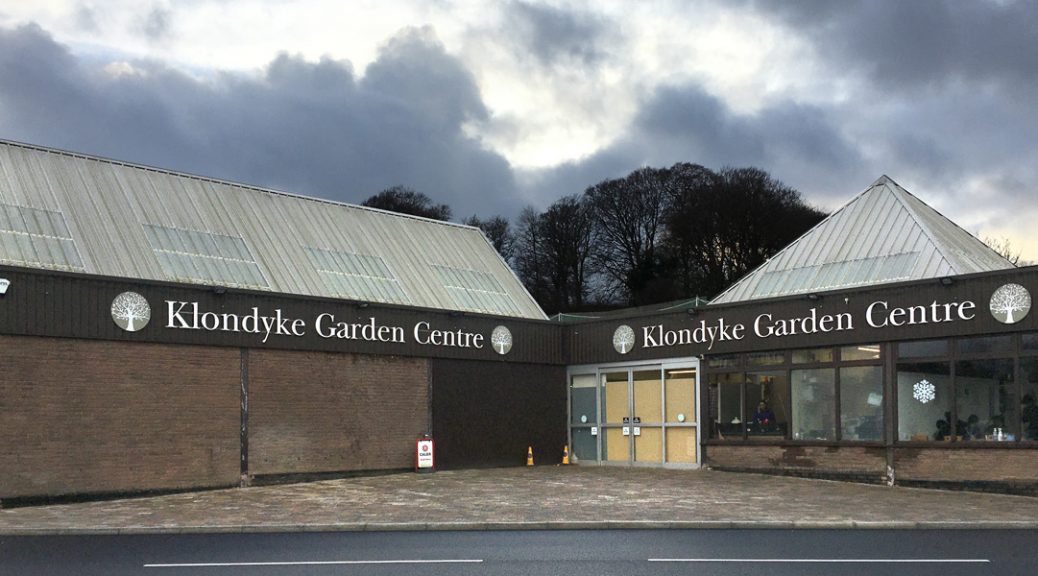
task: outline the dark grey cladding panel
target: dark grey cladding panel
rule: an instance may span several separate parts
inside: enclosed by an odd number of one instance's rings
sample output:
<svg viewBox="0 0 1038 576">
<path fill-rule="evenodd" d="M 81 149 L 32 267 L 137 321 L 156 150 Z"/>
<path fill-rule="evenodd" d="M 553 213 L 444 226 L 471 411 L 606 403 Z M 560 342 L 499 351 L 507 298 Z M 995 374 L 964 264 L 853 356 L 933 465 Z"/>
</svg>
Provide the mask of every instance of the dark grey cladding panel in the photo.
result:
<svg viewBox="0 0 1038 576">
<path fill-rule="evenodd" d="M 11 281 L 6 294 L 0 300 L 0 333 L 112 340 L 338 352 L 476 360 L 509 363 L 563 364 L 562 334 L 558 326 L 547 322 L 464 313 L 358 303 L 340 300 L 292 297 L 257 291 L 208 288 L 169 283 L 137 281 L 0 266 L 0 277 Z M 150 317 L 145 326 L 140 312 L 135 312 L 132 332 L 116 324 L 112 311 L 113 301 L 123 292 L 138 292 L 150 306 Z M 506 327 L 497 347 L 491 341 L 496 327 Z"/>
<path fill-rule="evenodd" d="M 436 443 L 437 467 L 450 468 L 523 465 L 528 448 L 533 448 L 537 464 L 559 464 L 566 439 L 567 399 L 568 389 L 564 366 L 526 364 L 513 366 L 499 363 L 447 360 L 440 359 L 430 362 L 432 383 L 431 388 L 432 430 Z"/>
<path fill-rule="evenodd" d="M 896 284 L 881 288 L 827 292 L 814 299 L 803 296 L 704 308 L 691 315 L 686 312 L 567 325 L 565 338 L 569 364 L 580 364 L 643 360 L 763 350 L 774 350 L 822 346 L 1038 330 L 1038 312 L 1031 312 L 1013 325 L 997 321 L 988 306 L 996 289 L 1009 283 L 1020 284 L 1033 295 L 1038 294 L 1038 267 L 1025 268 L 955 277 L 949 285 L 933 280 Z M 621 325 L 630 326 L 634 334 L 633 347 L 625 354 L 618 353 L 613 344 L 614 335 Z"/>
</svg>

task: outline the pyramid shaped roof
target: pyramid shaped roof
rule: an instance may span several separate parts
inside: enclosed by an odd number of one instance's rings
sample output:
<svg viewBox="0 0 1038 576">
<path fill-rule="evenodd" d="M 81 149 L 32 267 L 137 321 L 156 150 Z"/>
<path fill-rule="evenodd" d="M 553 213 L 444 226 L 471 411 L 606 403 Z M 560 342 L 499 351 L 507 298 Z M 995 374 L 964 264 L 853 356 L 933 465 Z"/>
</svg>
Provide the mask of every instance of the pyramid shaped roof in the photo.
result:
<svg viewBox="0 0 1038 576">
<path fill-rule="evenodd" d="M 864 191 L 714 299 L 713 304 L 737 302 L 846 288 L 941 277 L 1012 268 L 1012 264 L 975 237 L 908 192 L 887 176 L 882 176 Z"/>
</svg>

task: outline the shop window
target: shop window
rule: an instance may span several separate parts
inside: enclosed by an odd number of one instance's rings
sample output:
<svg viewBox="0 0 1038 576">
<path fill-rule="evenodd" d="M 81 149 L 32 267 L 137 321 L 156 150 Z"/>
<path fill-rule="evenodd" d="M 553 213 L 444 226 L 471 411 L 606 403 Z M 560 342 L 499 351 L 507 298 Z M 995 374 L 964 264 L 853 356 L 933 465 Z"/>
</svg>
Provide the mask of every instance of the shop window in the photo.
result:
<svg viewBox="0 0 1038 576">
<path fill-rule="evenodd" d="M 1017 403 L 1013 389 L 1013 361 L 1009 359 L 988 360 L 969 360 L 957 362 L 955 371 L 956 401 L 956 438 L 967 441 L 1000 440 L 1009 441 L 1016 440 Z"/>
<path fill-rule="evenodd" d="M 785 355 L 781 352 L 764 352 L 760 353 L 752 353 L 747 355 L 747 364 L 750 366 L 767 366 L 780 365 L 785 362 Z"/>
<path fill-rule="evenodd" d="M 840 368 L 840 396 L 841 436 L 843 440 L 858 441 L 882 441 L 884 422 L 883 413 L 883 381 L 882 368 L 878 366 L 857 366 Z"/>
<path fill-rule="evenodd" d="M 898 358 L 912 358 L 935 357 L 946 356 L 948 353 L 948 340 L 929 340 L 927 341 L 903 342 L 898 344 Z"/>
<path fill-rule="evenodd" d="M 835 427 L 835 370 L 831 368 L 820 369 L 796 370 L 791 371 L 792 389 L 792 433 L 795 440 L 836 440 Z"/>
<path fill-rule="evenodd" d="M 574 428 L 571 430 L 572 440 L 572 444 L 571 448 L 573 457 L 576 461 L 585 460 L 591 462 L 597 461 L 597 448 L 596 437 L 592 435 L 590 428 Z"/>
<path fill-rule="evenodd" d="M 828 363 L 833 361 L 833 348 L 818 348 L 820 349 L 794 350 L 792 353 L 792 363 L 797 364 L 824 363 Z"/>
<path fill-rule="evenodd" d="M 1038 351 L 1038 333 L 1030 333 L 1021 335 L 1021 349 L 1027 351 Z"/>
<path fill-rule="evenodd" d="M 574 375 L 571 379 L 571 424 L 578 426 L 583 425 L 592 426 L 598 423 L 596 404 L 596 378 L 594 374 Z"/>
<path fill-rule="evenodd" d="M 840 357 L 841 361 L 851 361 L 878 360 L 881 356 L 881 348 L 877 343 L 872 345 L 862 345 L 842 347 L 840 350 Z"/>
<path fill-rule="evenodd" d="M 854 389 L 848 393 L 846 418 L 842 418 L 837 399 L 839 395 L 838 365 L 822 368 L 809 365 L 837 363 L 836 349 L 827 347 L 778 352 L 764 352 L 724 357 L 725 366 L 761 366 L 766 368 L 744 372 L 708 373 L 707 399 L 711 438 L 720 439 L 835 441 L 840 438 L 837 426 L 843 426 L 848 441 L 880 441 L 883 436 L 883 369 L 877 365 L 859 365 L 859 369 L 848 372 L 849 383 Z M 880 345 L 863 345 L 841 349 L 842 354 L 853 362 L 875 364 L 880 356 Z"/>
<path fill-rule="evenodd" d="M 897 374 L 899 439 L 905 441 L 950 440 L 954 431 L 950 422 L 953 405 L 950 372 L 950 364 L 946 362 L 923 362 L 898 364 Z"/>
<path fill-rule="evenodd" d="M 957 340 L 958 352 L 961 354 L 974 354 L 1003 353 L 1012 351 L 1012 341 L 1009 335 L 998 336 L 971 338 L 965 338 Z"/>
<path fill-rule="evenodd" d="M 1021 405 L 1020 409 L 1022 424 L 1021 436 L 1023 440 L 1038 441 L 1038 358 L 1021 358 L 1020 362 L 1021 396 Z"/>
<path fill-rule="evenodd" d="M 696 421 L 695 400 L 695 382 L 696 372 L 694 368 L 667 370 L 664 377 L 666 411 L 664 420 L 668 423 L 690 424 Z"/>
<path fill-rule="evenodd" d="M 707 359 L 707 363 L 710 369 L 733 368 L 739 365 L 738 361 L 740 356 L 736 355 L 719 355 L 717 356 L 711 356 Z"/>
<path fill-rule="evenodd" d="M 786 371 L 747 372 L 744 402 L 747 434 L 753 437 L 786 437 L 789 420 L 789 409 L 787 403 L 789 396 L 789 383 Z"/>
<path fill-rule="evenodd" d="M 711 429 L 711 437 L 719 439 L 737 439 L 742 437 L 743 431 L 743 420 L 741 411 L 743 378 L 741 373 L 719 373 L 710 375 L 708 389 L 711 404 L 710 408 L 713 425 Z"/>
</svg>

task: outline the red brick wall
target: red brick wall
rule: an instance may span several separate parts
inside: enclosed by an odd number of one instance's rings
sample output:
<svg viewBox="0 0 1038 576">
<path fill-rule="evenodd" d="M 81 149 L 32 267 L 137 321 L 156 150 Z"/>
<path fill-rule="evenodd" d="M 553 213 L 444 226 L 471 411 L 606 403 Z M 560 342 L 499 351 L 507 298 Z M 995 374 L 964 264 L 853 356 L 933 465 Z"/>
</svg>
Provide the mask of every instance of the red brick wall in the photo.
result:
<svg viewBox="0 0 1038 576">
<path fill-rule="evenodd" d="M 1038 481 L 1038 450 L 1004 449 L 934 449 L 900 448 L 895 450 L 896 475 L 898 480 L 953 481 L 980 481 L 1032 483 Z"/>
<path fill-rule="evenodd" d="M 237 349 L 11 336 L 0 336 L 0 498 L 186 488 L 237 484 L 239 476 L 240 355 Z"/>
<path fill-rule="evenodd" d="M 763 472 L 788 472 L 799 471 L 810 475 L 873 476 L 880 478 L 886 474 L 886 457 L 884 448 L 807 446 L 760 446 L 746 445 L 742 446 L 710 445 L 706 447 L 704 464 L 719 468 L 742 470 L 759 470 Z"/>
<path fill-rule="evenodd" d="M 251 475 L 307 473 L 404 468 L 413 466 L 415 438 L 428 429 L 428 361 L 424 359 L 290 351 L 249 350 L 249 470 Z"/>
</svg>

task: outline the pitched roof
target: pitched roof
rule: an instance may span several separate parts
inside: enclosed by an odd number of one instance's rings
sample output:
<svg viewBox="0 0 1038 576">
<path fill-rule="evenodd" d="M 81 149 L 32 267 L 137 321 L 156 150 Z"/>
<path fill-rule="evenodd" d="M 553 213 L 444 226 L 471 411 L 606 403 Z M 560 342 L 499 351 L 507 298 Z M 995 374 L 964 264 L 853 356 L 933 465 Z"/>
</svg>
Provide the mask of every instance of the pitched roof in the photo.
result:
<svg viewBox="0 0 1038 576">
<path fill-rule="evenodd" d="M 495 314 L 545 320 L 545 314 L 478 228 L 399 214 L 45 148 L 0 140 L 0 264 L 138 279 L 147 279 L 264 290 L 282 293 Z"/>
<path fill-rule="evenodd" d="M 864 191 L 717 297 L 711 304 L 727 303 L 902 281 L 934 278 L 1010 268 L 1012 264 L 975 237 L 908 192 L 887 176 L 882 176 Z"/>
</svg>

